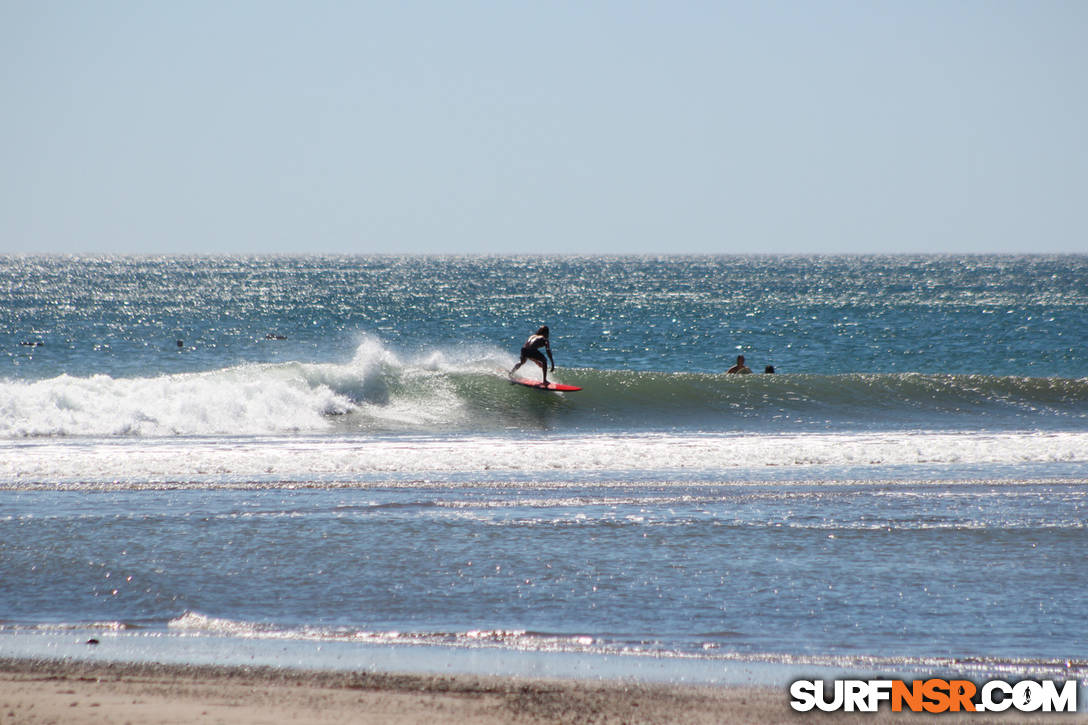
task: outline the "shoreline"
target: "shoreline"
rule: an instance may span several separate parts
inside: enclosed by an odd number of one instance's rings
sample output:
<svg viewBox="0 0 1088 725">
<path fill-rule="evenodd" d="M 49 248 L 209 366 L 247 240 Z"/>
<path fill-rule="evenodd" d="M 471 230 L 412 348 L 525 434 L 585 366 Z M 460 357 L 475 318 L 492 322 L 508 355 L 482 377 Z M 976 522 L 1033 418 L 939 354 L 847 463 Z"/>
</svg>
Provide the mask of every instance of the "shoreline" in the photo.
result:
<svg viewBox="0 0 1088 725">
<path fill-rule="evenodd" d="M 422 723 L 451 722 L 496 725 L 500 723 L 667 722 L 703 723 L 732 722 L 772 722 L 792 719 L 785 692 L 777 687 L 678 685 L 617 680 L 588 680 L 487 675 L 333 671 L 264 666 L 193 665 L 0 658 L 0 722 L 33 723 L 96 723 L 125 722 L 137 725 L 198 722 L 251 724 L 277 722 L 312 723 Z"/>
<path fill-rule="evenodd" d="M 787 688 L 747 685 L 705 685 L 652 683 L 619 679 L 596 680 L 495 675 L 437 674 L 326 670 L 268 666 L 162 664 L 146 662 L 99 662 L 65 659 L 0 658 L 0 721 L 32 725 L 43 723 L 162 725 L 184 723 L 233 723 L 244 725 L 278 722 L 309 723 L 475 723 L 482 725 L 505 723 L 796 723 L 812 719 L 870 723 L 932 721 L 932 715 L 905 713 L 796 713 L 790 709 Z M 940 717 L 942 723 L 990 722 L 1088 723 L 1088 714 L 1031 714 L 1008 712 L 998 715 L 951 714 Z"/>
</svg>

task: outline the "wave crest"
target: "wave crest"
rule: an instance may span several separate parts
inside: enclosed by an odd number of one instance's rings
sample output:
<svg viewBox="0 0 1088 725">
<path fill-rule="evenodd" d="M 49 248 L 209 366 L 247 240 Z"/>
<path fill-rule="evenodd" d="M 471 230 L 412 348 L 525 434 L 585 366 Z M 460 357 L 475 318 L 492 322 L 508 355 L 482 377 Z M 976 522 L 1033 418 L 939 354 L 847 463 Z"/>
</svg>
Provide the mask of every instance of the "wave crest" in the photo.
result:
<svg viewBox="0 0 1088 725">
<path fill-rule="evenodd" d="M 412 358 L 401 357 L 376 340 L 365 340 L 347 363 L 306 363 L 250 364 L 205 372 L 130 378 L 61 376 L 43 381 L 0 381 L 0 437 L 144 437 L 413 432 L 502 432 L 510 429 L 630 432 L 679 429 L 712 432 L 827 430 L 1028 428 L 1046 430 L 1081 429 L 1088 418 L 1088 380 L 962 375 L 881 374 L 728 376 L 723 374 L 671 373 L 563 368 L 555 378 L 584 387 L 578 394 L 558 395 L 507 384 L 503 374 L 512 362 L 507 354 L 493 350 L 429 351 Z"/>
</svg>

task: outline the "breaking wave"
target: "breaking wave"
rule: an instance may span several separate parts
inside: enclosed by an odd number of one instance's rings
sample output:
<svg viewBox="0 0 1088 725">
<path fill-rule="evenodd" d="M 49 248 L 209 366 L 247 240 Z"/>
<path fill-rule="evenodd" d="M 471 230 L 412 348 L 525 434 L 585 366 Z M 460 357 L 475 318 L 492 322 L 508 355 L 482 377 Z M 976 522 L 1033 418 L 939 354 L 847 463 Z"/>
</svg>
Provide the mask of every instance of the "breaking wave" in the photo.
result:
<svg viewBox="0 0 1088 725">
<path fill-rule="evenodd" d="M 505 351 L 475 350 L 452 356 L 438 351 L 404 358 L 374 339 L 362 343 L 349 362 L 250 364 L 203 372 L 142 377 L 62 376 L 40 381 L 0 381 L 0 438 L 57 437 L 145 437 L 367 433 L 488 433 L 520 429 L 638 433 L 643 431 L 762 432 L 935 429 L 948 430 L 1009 429 L 1057 430 L 1083 429 L 1088 421 L 1088 380 L 978 375 L 876 374 L 730 376 L 718 373 L 667 373 L 567 368 L 552 377 L 584 387 L 578 393 L 554 394 L 508 384 L 504 372 L 513 362 Z"/>
</svg>

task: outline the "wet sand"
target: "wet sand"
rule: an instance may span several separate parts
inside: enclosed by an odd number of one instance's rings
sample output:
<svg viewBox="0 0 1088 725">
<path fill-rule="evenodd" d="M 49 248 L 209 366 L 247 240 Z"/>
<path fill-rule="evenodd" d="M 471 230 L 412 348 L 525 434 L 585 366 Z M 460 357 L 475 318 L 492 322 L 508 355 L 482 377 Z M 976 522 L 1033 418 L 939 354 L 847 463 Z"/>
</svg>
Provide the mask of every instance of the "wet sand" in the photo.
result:
<svg viewBox="0 0 1088 725">
<path fill-rule="evenodd" d="M 262 667 L 233 667 L 72 662 L 55 660 L 0 659 L 0 725 L 46 723 L 160 725 L 190 723 L 249 725 L 280 723 L 386 723 L 397 724 L 476 723 L 487 725 L 508 723 L 763 723 L 819 721 L 880 723 L 933 721 L 933 717 L 896 713 L 836 715 L 792 712 L 785 688 L 673 685 L 634 682 L 475 676 L 316 671 Z M 1008 713 L 1001 722 L 1039 722 L 1086 723 L 1084 714 L 1032 717 Z M 951 715 L 938 718 L 943 723 L 991 721 L 993 716 Z"/>
</svg>

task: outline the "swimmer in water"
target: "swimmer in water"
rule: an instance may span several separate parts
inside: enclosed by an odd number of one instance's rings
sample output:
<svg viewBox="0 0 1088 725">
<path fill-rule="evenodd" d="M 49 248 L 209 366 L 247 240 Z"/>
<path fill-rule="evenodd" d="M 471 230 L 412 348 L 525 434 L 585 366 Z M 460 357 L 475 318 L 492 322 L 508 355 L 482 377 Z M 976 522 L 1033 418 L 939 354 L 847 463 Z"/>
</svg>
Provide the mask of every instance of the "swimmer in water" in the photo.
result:
<svg viewBox="0 0 1088 725">
<path fill-rule="evenodd" d="M 737 364 L 728 370 L 726 374 L 750 374 L 751 370 L 745 365 L 745 359 L 743 355 L 738 355 L 737 360 Z"/>
</svg>

